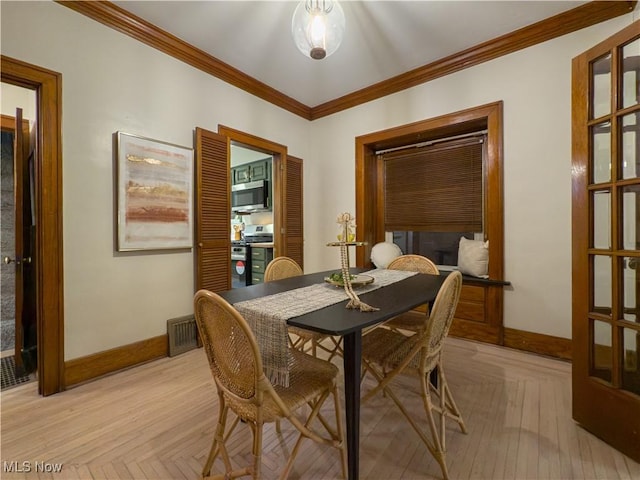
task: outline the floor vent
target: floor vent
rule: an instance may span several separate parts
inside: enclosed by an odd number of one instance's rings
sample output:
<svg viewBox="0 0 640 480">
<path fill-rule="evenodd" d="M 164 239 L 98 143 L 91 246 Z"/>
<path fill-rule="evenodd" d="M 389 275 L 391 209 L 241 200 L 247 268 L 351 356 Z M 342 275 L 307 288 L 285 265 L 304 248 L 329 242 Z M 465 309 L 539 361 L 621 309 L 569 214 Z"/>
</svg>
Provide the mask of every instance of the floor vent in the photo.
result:
<svg viewBox="0 0 640 480">
<path fill-rule="evenodd" d="M 197 328 L 194 316 L 190 315 L 188 316 L 167 320 L 167 328 L 169 344 L 169 356 L 172 357 L 198 347 L 197 335 Z"/>
</svg>

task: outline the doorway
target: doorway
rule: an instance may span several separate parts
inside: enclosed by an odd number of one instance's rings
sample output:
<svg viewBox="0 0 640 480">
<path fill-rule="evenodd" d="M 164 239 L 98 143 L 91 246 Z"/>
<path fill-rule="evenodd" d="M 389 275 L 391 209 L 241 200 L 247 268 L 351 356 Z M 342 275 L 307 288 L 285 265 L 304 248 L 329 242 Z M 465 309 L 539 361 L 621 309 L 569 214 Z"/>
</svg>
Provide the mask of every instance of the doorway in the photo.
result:
<svg viewBox="0 0 640 480">
<path fill-rule="evenodd" d="M 274 258 L 278 256 L 288 256 L 293 259 L 304 268 L 303 237 L 303 219 L 302 160 L 288 154 L 288 147 L 223 125 L 218 125 L 218 133 L 227 137 L 232 145 L 238 146 L 272 157 L 273 183 L 272 189 L 273 201 L 273 210 L 271 219 L 273 226 Z"/>
<path fill-rule="evenodd" d="M 33 203 L 34 209 L 35 241 L 32 265 L 36 279 L 35 309 L 38 350 L 37 366 L 38 376 L 38 392 L 44 396 L 56 393 L 64 389 L 64 359 L 63 284 L 62 206 L 61 110 L 62 100 L 62 77 L 58 73 L 5 56 L 0 56 L 0 79 L 2 83 L 29 89 L 35 92 L 36 104 L 36 129 L 39 133 L 35 142 Z"/>
<path fill-rule="evenodd" d="M 1 339 L 2 377 L 1 389 L 5 389 L 34 380 L 37 366 L 37 325 L 35 311 L 35 274 L 31 263 L 32 249 L 32 217 L 30 188 L 32 176 L 33 143 L 36 136 L 35 125 L 35 95 L 33 91 L 2 83 L 2 111 L 1 124 L 2 146 L 2 172 L 1 176 L 2 208 L 1 262 L 2 294 Z"/>
</svg>

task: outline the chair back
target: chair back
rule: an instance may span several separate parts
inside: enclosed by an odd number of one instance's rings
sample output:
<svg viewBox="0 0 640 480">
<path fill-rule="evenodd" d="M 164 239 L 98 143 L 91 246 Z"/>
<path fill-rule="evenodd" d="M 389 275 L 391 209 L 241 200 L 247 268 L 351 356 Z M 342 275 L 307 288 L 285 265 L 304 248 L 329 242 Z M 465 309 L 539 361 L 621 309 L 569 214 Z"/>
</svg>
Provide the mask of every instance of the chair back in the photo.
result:
<svg viewBox="0 0 640 480">
<path fill-rule="evenodd" d="M 387 265 L 387 269 L 409 271 L 413 271 L 425 274 L 439 275 L 439 270 L 435 264 L 428 258 L 420 255 L 412 254 L 406 254 L 398 257 L 393 260 Z"/>
<path fill-rule="evenodd" d="M 303 275 L 303 271 L 296 261 L 286 256 L 280 256 L 272 260 L 267 266 L 264 273 L 264 281 L 266 282 L 297 276 Z"/>
<path fill-rule="evenodd" d="M 425 344 L 428 349 L 428 356 L 431 357 L 440 351 L 444 340 L 447 335 L 453 320 L 460 296 L 462 285 L 462 274 L 458 271 L 453 271 L 448 275 L 440 288 L 435 300 L 425 328 L 424 336 Z"/>
<path fill-rule="evenodd" d="M 204 290 L 199 290 L 194 297 L 194 311 L 197 325 L 209 363 L 212 374 L 217 385 L 225 391 L 242 400 L 252 401 L 257 394 L 259 381 L 263 373 L 263 368 L 258 345 L 254 335 L 246 321 L 234 307 L 216 293 Z"/>
</svg>

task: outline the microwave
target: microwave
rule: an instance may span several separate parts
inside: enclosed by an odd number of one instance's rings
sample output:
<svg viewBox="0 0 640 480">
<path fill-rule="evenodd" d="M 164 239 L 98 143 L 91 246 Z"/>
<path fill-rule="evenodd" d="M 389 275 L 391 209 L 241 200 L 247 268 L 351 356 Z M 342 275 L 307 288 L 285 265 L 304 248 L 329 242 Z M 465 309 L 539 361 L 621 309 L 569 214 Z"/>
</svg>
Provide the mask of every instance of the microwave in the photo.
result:
<svg viewBox="0 0 640 480">
<path fill-rule="evenodd" d="M 231 193 L 231 203 L 233 212 L 244 212 L 263 211 L 271 209 L 268 185 L 268 180 L 257 181 L 233 185 Z"/>
</svg>

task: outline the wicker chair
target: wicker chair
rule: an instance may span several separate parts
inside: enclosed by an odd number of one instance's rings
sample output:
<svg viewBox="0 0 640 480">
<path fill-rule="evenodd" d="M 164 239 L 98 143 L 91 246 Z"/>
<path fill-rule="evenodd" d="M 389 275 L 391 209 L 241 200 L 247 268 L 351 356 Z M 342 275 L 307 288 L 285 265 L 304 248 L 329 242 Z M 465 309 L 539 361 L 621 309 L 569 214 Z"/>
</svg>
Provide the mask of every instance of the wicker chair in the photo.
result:
<svg viewBox="0 0 640 480">
<path fill-rule="evenodd" d="M 342 350 L 340 346 L 340 340 L 334 337 L 292 326 L 288 326 L 289 341 L 292 348 L 305 352 L 310 351 L 313 356 L 317 356 L 317 349 L 325 350 L 329 355 L 329 361 L 337 354 L 342 354 Z M 287 278 L 304 274 L 303 271 L 296 261 L 286 256 L 280 256 L 272 260 L 267 266 L 265 270 L 264 277 L 265 282 Z M 322 342 L 328 338 L 332 343 L 331 347 L 326 347 Z"/>
<path fill-rule="evenodd" d="M 386 268 L 396 270 L 412 271 L 427 274 L 439 275 L 439 271 L 436 265 L 428 258 L 420 255 L 410 254 L 406 254 L 393 259 Z M 415 311 L 411 311 L 393 318 L 382 325 L 385 327 L 397 331 L 401 330 L 416 333 L 424 324 L 424 315 Z M 426 314 L 428 317 L 428 305 L 425 305 Z"/>
<path fill-rule="evenodd" d="M 373 375 L 378 383 L 374 388 L 366 393 L 362 399 L 362 405 L 381 390 L 394 401 L 440 465 L 444 478 L 449 479 L 446 462 L 445 421 L 448 416 L 458 423 L 463 433 L 466 433 L 466 427 L 448 386 L 442 364 L 442 349 L 444 340 L 448 333 L 460 295 L 463 280 L 460 272 L 455 271 L 447 276 L 437 296 L 429 317 L 424 316 L 424 327 L 415 335 L 407 336 L 395 331 L 379 328 L 363 337 L 362 355 L 365 372 Z M 420 391 L 431 434 L 430 438 L 422 430 L 413 417 L 415 411 L 409 411 L 399 399 L 399 394 L 393 391 L 391 383 L 397 376 L 406 373 L 417 373 L 420 383 Z M 428 378 L 433 369 L 438 373 L 438 388 L 434 387 Z M 432 391 L 437 398 L 437 403 L 432 402 Z M 439 418 L 439 426 L 435 422 L 434 411 Z"/>
<path fill-rule="evenodd" d="M 265 376 L 257 342 L 245 319 L 228 303 L 217 294 L 201 289 L 195 294 L 194 303 L 196 321 L 217 389 L 219 400 L 219 416 L 211 449 L 202 473 L 203 478 L 236 478 L 242 476 L 250 476 L 254 479 L 261 478 L 262 435 L 264 423 L 288 419 L 300 433 L 280 477 L 287 478 L 303 438 L 310 438 L 317 442 L 337 448 L 340 452 L 343 476 L 346 476 L 346 453 L 337 385 L 338 368 L 331 363 L 291 349 L 289 387 L 273 386 Z M 227 446 L 227 441 L 240 420 L 250 425 L 253 435 L 252 464 L 242 468 L 233 469 Z M 320 409 L 329 395 L 333 396 L 335 415 L 335 430 L 320 413 Z M 209 477 L 214 461 L 219 455 L 222 459 L 225 470 L 224 475 Z M 312 430 L 310 426 L 316 417 L 328 433 L 322 436 Z M 295 413 L 306 409 L 310 412 L 306 420 L 300 422 Z M 227 418 L 230 409 L 236 416 L 227 431 Z"/>
</svg>

